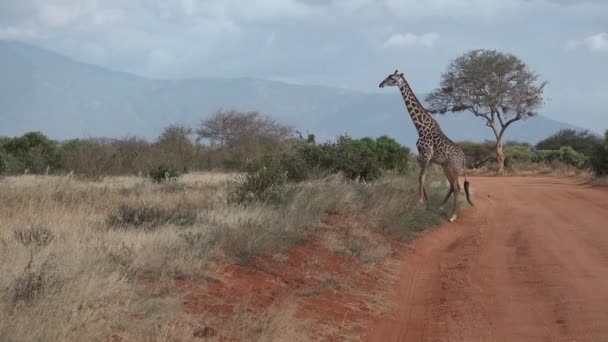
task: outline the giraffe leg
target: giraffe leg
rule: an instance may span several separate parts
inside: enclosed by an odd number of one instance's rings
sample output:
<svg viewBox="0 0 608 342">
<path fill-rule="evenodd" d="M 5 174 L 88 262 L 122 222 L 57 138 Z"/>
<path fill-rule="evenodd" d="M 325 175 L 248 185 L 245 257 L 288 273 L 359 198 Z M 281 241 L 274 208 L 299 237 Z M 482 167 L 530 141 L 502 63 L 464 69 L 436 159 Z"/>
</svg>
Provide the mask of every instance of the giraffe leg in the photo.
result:
<svg viewBox="0 0 608 342">
<path fill-rule="evenodd" d="M 421 165 L 421 170 L 419 176 L 419 202 L 424 205 L 426 202 L 428 198 L 426 192 L 425 185 L 427 170 L 429 163 L 427 162 L 422 162 Z"/>
<path fill-rule="evenodd" d="M 425 183 L 423 183 L 423 188 L 422 186 L 423 194 L 425 202 L 428 202 L 428 195 L 426 189 Z"/>
<path fill-rule="evenodd" d="M 447 194 L 442 202 L 440 206 L 440 210 L 443 210 L 445 204 L 449 199 L 453 192 L 451 184 Z"/>
<path fill-rule="evenodd" d="M 440 206 L 440 210 L 443 210 L 444 206 L 449 199 L 453 192 L 453 185 L 452 187 L 453 180 L 450 176 L 450 173 L 447 166 L 446 165 L 442 165 L 443 170 L 446 177 L 449 183 L 449 189 L 447 194 L 442 202 Z"/>
<path fill-rule="evenodd" d="M 453 223 L 456 219 L 459 212 L 459 200 L 460 186 L 458 180 L 458 176 L 456 175 L 452 175 L 452 179 L 451 186 L 454 197 L 453 213 L 450 219 L 448 220 Z"/>
</svg>

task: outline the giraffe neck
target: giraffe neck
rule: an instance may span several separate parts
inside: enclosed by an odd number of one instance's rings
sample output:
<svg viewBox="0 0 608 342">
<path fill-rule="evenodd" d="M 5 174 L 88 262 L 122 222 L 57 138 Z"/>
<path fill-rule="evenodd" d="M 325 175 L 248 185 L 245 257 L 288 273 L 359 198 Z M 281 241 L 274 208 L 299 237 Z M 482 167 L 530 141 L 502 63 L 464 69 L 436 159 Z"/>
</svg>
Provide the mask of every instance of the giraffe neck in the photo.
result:
<svg viewBox="0 0 608 342">
<path fill-rule="evenodd" d="M 416 96 L 406 80 L 402 78 L 399 84 L 399 88 L 402 94 L 405 105 L 419 134 L 420 135 L 424 130 L 429 128 L 428 125 L 435 121 L 432 117 L 424 108 Z"/>
</svg>

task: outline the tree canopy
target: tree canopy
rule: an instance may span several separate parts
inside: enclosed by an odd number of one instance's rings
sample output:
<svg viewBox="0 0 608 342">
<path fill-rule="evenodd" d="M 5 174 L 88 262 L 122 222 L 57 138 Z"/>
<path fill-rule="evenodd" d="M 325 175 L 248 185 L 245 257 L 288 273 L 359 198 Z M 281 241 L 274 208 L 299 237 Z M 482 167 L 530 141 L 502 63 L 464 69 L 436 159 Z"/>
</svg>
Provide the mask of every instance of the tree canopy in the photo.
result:
<svg viewBox="0 0 608 342">
<path fill-rule="evenodd" d="M 539 76 L 528 68 L 525 63 L 513 55 L 492 50 L 483 50 L 479 49 L 468 52 L 451 62 L 446 72 L 442 74 L 440 87 L 432 91 L 427 98 L 431 112 L 444 114 L 448 112 L 467 111 L 484 120 L 487 126 L 491 128 L 496 138 L 497 159 L 500 173 L 504 166 L 504 156 L 502 152 L 502 139 L 507 128 L 514 122 L 535 116 L 544 101 L 543 92 L 547 82 L 539 81 Z"/>
</svg>

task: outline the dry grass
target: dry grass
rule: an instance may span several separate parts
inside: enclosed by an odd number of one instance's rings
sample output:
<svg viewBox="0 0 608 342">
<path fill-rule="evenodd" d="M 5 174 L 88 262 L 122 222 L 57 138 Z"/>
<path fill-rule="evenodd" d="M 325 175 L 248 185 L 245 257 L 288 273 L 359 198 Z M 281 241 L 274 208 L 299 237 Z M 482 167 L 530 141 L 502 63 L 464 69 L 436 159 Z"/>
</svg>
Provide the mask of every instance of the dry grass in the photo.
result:
<svg viewBox="0 0 608 342">
<path fill-rule="evenodd" d="M 209 266 L 212 259 L 230 260 L 245 264 L 258 254 L 279 252 L 324 229 L 321 220 L 327 212 L 353 213 L 364 210 L 368 212 L 365 224 L 409 236 L 411 228 L 437 221 L 438 213 L 415 208 L 415 180 L 391 175 L 374 184 L 355 184 L 336 177 L 305 183 L 289 188 L 285 204 L 271 206 L 262 204 L 240 206 L 227 203 L 236 175 L 213 173 L 187 174 L 175 184 L 154 184 L 144 178 L 130 177 L 109 177 L 97 182 L 64 177 L 36 176 L 7 177 L 0 180 L 0 320 L 0 341 L 82 341 L 103 340 L 115 335 L 130 341 L 162 341 L 191 339 L 202 318 L 194 318 L 185 313 L 178 295 L 172 295 L 176 279 L 199 279 L 213 272 Z M 237 315 L 216 324 L 214 329 L 251 340 L 299 340 L 304 334 L 293 318 L 293 308 L 288 305 L 274 308 L 265 315 Z M 370 262 L 390 254 L 376 235 L 361 227 L 354 227 L 352 240 L 339 248 Z M 440 198 L 445 190 L 439 185 L 431 192 Z M 413 210 L 418 213 L 405 222 L 402 216 Z M 144 285 L 154 283 L 153 292 Z M 209 314 L 208 320 L 218 319 Z"/>
<path fill-rule="evenodd" d="M 549 163 L 514 163 L 505 168 L 504 176 L 535 176 L 540 175 L 564 177 L 571 176 L 578 176 L 586 174 L 588 170 L 581 170 L 569 165 L 556 161 Z M 479 169 L 467 170 L 468 175 L 488 176 L 492 176 L 496 175 L 496 166 L 492 164 Z"/>
</svg>

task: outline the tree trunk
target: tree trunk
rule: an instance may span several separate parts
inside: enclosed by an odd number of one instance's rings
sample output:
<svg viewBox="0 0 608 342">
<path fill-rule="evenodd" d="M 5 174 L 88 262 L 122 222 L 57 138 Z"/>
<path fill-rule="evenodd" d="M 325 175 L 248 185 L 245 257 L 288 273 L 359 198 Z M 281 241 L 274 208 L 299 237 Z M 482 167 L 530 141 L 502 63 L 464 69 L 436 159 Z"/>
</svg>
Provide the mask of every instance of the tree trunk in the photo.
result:
<svg viewBox="0 0 608 342">
<path fill-rule="evenodd" d="M 504 173 L 504 163 L 505 159 L 503 151 L 503 145 L 502 138 L 498 138 L 496 145 L 497 165 L 497 174 L 499 175 L 503 175 Z"/>
</svg>

